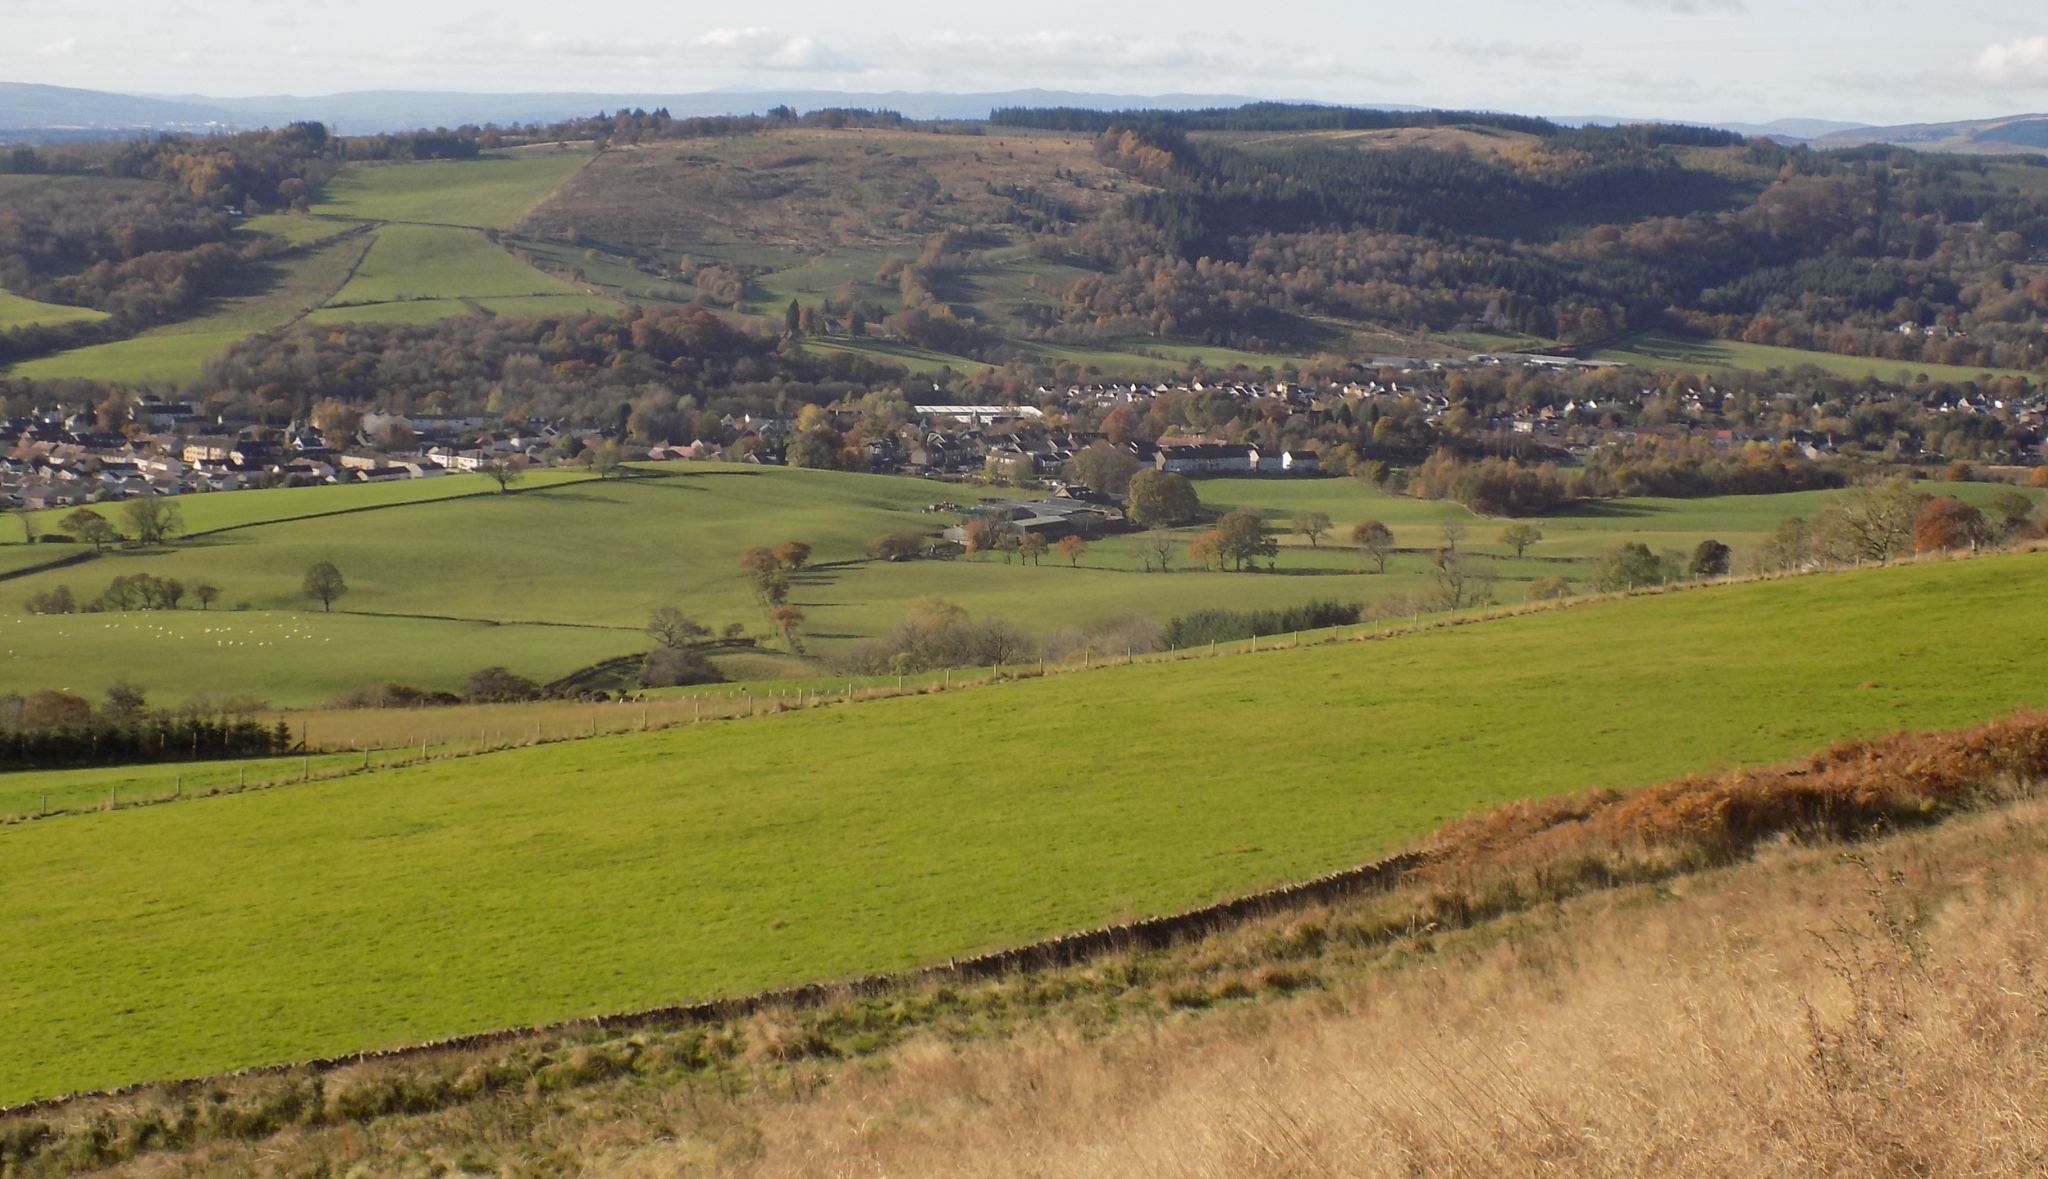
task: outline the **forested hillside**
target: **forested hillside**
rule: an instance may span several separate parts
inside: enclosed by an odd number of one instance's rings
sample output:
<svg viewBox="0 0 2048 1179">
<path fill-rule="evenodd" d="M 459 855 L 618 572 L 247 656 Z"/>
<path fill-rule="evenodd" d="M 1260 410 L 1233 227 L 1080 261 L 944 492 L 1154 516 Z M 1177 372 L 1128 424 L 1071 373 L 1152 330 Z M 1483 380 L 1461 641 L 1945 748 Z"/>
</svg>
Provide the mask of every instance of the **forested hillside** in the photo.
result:
<svg viewBox="0 0 2048 1179">
<path fill-rule="evenodd" d="M 887 112 L 828 111 L 730 119 L 670 119 L 665 112 L 628 112 L 566 124 L 343 140 L 311 126 L 241 136 L 15 152 L 0 179 L 0 286 L 33 302 L 0 324 L 0 361 L 44 357 L 173 321 L 204 328 L 214 306 L 291 269 L 276 265 L 366 219 L 473 225 L 489 237 L 380 256 L 372 267 L 414 266 L 334 293 L 320 325 L 402 323 L 443 351 L 477 335 L 585 341 L 574 361 L 701 394 L 769 384 L 829 398 L 831 382 L 902 383 L 912 372 L 997 370 L 1008 385 L 1176 368 L 1201 351 L 1255 367 L 1323 359 L 1319 371 L 1390 350 L 1442 355 L 1502 344 L 1581 353 L 1659 331 L 1870 360 L 2008 374 L 2048 372 L 2048 160 L 1934 156 L 1885 147 L 1823 152 L 1675 125 L 1577 130 L 1518 116 L 1255 106 L 1183 113 L 999 110 L 987 122 L 915 124 Z M 539 184 L 500 221 L 461 218 L 461 180 L 437 173 L 437 206 L 335 203 L 323 194 L 360 186 L 372 161 L 479 160 Z M 698 355 L 664 374 L 632 361 L 634 325 L 694 304 L 754 339 L 745 367 Z M 245 405 L 278 380 L 280 356 L 328 346 L 311 328 L 283 350 L 262 336 L 169 391 Z M 514 161 L 523 146 L 568 143 L 597 155 L 567 178 Z M 79 357 L 16 374 L 133 380 Z M 420 269 L 455 248 L 515 258 L 459 272 Z M 362 397 L 361 381 L 322 379 L 321 396 Z M 458 322 L 476 315 L 538 318 L 531 328 Z M 90 385 L 65 396 L 101 401 Z M 607 323 L 571 324 L 596 309 Z"/>
</svg>

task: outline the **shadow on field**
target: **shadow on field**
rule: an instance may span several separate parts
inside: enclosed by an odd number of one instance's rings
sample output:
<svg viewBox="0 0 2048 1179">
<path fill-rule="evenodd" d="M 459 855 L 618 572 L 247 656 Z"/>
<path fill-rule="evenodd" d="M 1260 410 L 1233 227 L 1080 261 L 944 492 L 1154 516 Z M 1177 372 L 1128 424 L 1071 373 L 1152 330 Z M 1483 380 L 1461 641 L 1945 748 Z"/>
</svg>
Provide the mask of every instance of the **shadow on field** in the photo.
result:
<svg viewBox="0 0 2048 1179">
<path fill-rule="evenodd" d="M 1668 507 L 1600 501 L 1595 501 L 1553 514 L 1550 519 L 1610 519 L 1633 518 L 1672 513 L 1674 509 Z"/>
<path fill-rule="evenodd" d="M 1355 576 L 1364 571 L 1321 567 L 1278 567 L 1269 569 L 1245 570 L 1241 572 L 1256 573 L 1263 576 L 1280 576 L 1301 577 L 1324 576 Z"/>
</svg>

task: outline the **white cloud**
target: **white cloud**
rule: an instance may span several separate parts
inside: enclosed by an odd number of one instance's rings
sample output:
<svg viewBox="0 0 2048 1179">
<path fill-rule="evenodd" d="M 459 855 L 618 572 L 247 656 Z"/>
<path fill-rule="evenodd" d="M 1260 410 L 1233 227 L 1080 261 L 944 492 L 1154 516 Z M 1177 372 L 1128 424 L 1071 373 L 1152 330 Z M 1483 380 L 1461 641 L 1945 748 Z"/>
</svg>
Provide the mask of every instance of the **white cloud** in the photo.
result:
<svg viewBox="0 0 2048 1179">
<path fill-rule="evenodd" d="M 809 36 L 789 34 L 763 27 L 719 28 L 687 39 L 622 42 L 607 38 L 565 37 L 549 32 L 534 33 L 525 38 L 522 48 L 534 56 L 576 59 L 603 59 L 724 69 L 808 72 L 846 72 L 860 68 L 842 54 Z"/>
<path fill-rule="evenodd" d="M 1986 46 L 1978 54 L 1973 64 L 1973 71 L 1980 80 L 2000 85 L 2048 86 L 2048 35 L 2015 39 Z"/>
<path fill-rule="evenodd" d="M 1467 38 L 1449 42 L 1439 42 L 1434 46 L 1437 50 L 1477 61 L 1498 63 L 1512 61 L 1540 69 L 1558 69 L 1572 67 L 1583 57 L 1584 49 L 1581 45 L 1564 42 L 1536 44 L 1505 39 L 1486 41 Z"/>
<path fill-rule="evenodd" d="M 1646 10 L 1686 16 L 1741 13 L 1748 11 L 1744 0 L 1623 0 L 1631 7 Z"/>
<path fill-rule="evenodd" d="M 36 51 L 41 57 L 68 57 L 77 55 L 79 44 L 76 38 L 67 38 L 39 46 Z"/>
<path fill-rule="evenodd" d="M 993 77 L 1007 77 L 1011 86 L 1029 78 L 1096 90 L 1127 90 L 1133 80 L 1183 91 L 1213 89 L 1217 82 L 1259 81 L 1285 89 L 1338 69 L 1342 63 L 1336 52 L 1208 33 L 1198 36 L 1135 36 L 1048 30 L 1014 34 L 935 32 L 907 36 L 886 59 L 917 61 L 921 71 L 974 83 L 980 88 L 1002 88 Z"/>
</svg>

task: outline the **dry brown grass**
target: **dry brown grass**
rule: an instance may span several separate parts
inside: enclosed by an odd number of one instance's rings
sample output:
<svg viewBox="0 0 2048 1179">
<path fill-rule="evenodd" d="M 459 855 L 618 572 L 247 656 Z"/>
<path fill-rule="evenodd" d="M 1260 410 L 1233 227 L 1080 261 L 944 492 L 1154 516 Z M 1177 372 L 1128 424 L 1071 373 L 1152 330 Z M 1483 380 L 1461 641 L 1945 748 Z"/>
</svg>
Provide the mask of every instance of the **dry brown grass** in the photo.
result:
<svg viewBox="0 0 2048 1179">
<path fill-rule="evenodd" d="M 2024 1175 L 2048 1165 L 2048 809 L 2034 804 L 1876 847 L 1867 862 L 1824 850 L 1779 850 L 1749 868 L 1715 875 L 1674 903 L 1614 908 L 1608 900 L 1558 910 L 1551 932 L 1512 939 L 1473 937 L 1400 969 L 1337 987 L 1308 1001 L 1149 1024 L 1097 1041 L 1062 1027 L 964 1050 L 927 1038 L 894 1053 L 883 1071 L 850 1070 L 811 1101 L 745 1101 L 736 1112 L 753 1131 L 739 1160 L 677 1146 L 593 1161 L 588 1173 L 633 1176 L 1134 1176 L 1607 1175 Z"/>
</svg>

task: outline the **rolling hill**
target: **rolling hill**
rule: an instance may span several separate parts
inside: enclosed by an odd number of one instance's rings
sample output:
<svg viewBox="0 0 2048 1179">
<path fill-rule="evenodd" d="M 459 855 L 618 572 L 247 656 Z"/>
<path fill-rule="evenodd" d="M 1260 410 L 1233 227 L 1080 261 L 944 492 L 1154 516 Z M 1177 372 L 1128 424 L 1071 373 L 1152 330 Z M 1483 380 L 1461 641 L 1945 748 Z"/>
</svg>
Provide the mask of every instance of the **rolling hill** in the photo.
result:
<svg viewBox="0 0 2048 1179">
<path fill-rule="evenodd" d="M 796 577 L 790 599 L 807 614 L 802 641 L 815 677 L 826 660 L 889 630 L 915 598 L 941 596 L 980 618 L 1007 617 L 1034 639 L 1056 629 L 1136 614 L 1162 621 L 1202 609 L 1285 609 L 1313 600 L 1359 601 L 1374 609 L 1428 595 L 1432 553 L 1447 523 L 1467 531 L 1459 543 L 1497 584 L 1496 598 L 1517 603 L 1530 579 L 1561 575 L 1583 585 L 1594 555 L 1624 540 L 1685 552 L 1711 536 L 1734 547 L 1739 569 L 1781 519 L 1813 513 L 1832 493 L 1602 502 L 1536 521 L 1546 536 L 1519 561 L 1494 537 L 1500 528 L 1454 504 L 1392 496 L 1350 480 L 1208 479 L 1198 486 L 1210 509 L 1255 508 L 1268 514 L 1284 545 L 1272 572 L 1218 573 L 1188 569 L 1193 528 L 1171 531 L 1173 574 L 1152 573 L 1147 533 L 1099 540 L 1076 562 L 1011 563 L 994 554 L 949 561 L 870 561 L 865 546 L 875 536 L 903 529 L 935 532 L 959 517 L 919 510 L 954 487 L 911 478 L 719 464 L 668 464 L 626 481 L 597 482 L 570 471 L 546 472 L 507 496 L 476 475 L 389 485 L 234 492 L 186 499 L 190 537 L 167 549 L 114 551 L 83 564 L 16 575 L 4 584 L 0 689 L 70 688 L 96 695 L 117 678 L 140 683 L 165 705 L 202 691 L 250 692 L 278 706 L 307 706 L 384 679 L 454 690 L 477 668 L 498 663 L 542 681 L 650 644 L 640 629 L 653 608 L 671 604 L 716 629 L 735 623 L 777 651 L 783 649 L 737 560 L 747 546 L 801 538 L 815 547 L 811 566 Z M 134 571 L 222 587 L 219 608 L 116 615 L 22 616 L 27 597 L 63 585 L 88 601 L 115 576 Z M 1381 575 L 1351 546 L 1287 531 L 1306 512 L 1328 513 L 1339 537 L 1366 518 L 1386 521 L 1401 548 Z M 332 561 L 350 586 L 333 615 L 317 613 L 300 586 L 307 566 Z M 1 544 L 0 556 L 51 560 L 76 553 L 70 546 Z M 1943 484 L 1939 489 L 1986 502 L 2000 484 Z M 322 657 L 306 660 L 305 645 L 270 640 L 304 628 Z M 32 677 L 62 667 L 61 684 Z M 39 530 L 53 529 L 60 510 L 41 517 Z"/>
<path fill-rule="evenodd" d="M 28 948 L 0 964 L 0 1006 L 20 1048 L 0 1065 L 0 1100 L 901 966 L 1126 914 L 1151 912 L 1364 859 L 1485 803 L 1776 759 L 1852 733 L 1963 723 L 2043 701 L 2024 669 L 2046 655 L 2037 554 L 1849 573 L 1643 598 L 1383 640 L 1137 666 L 673 731 L 546 746 L 279 790 L 0 828 L 0 916 Z M 2006 622 L 1994 631 L 1939 606 L 1962 596 Z M 1191 725 L 1230 732 L 1229 757 L 1191 736 Z"/>
</svg>

